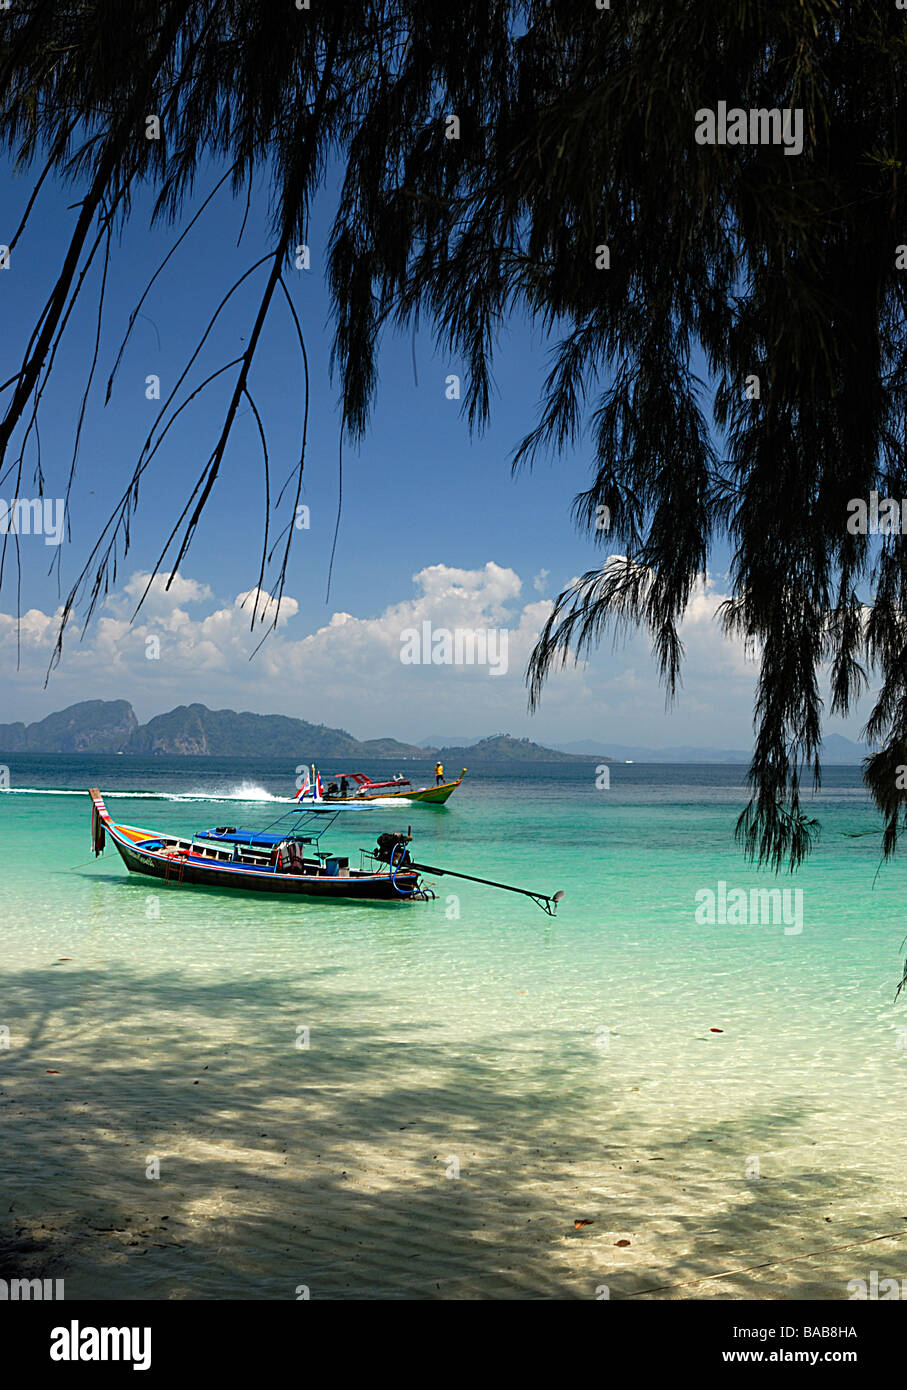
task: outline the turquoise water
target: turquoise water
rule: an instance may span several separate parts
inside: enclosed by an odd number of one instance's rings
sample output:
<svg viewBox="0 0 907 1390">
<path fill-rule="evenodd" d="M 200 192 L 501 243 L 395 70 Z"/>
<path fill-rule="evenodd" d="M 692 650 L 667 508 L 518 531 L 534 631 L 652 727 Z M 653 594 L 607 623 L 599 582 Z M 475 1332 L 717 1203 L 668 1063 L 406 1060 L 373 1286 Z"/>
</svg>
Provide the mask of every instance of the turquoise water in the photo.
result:
<svg viewBox="0 0 907 1390">
<path fill-rule="evenodd" d="M 793 879 L 755 873 L 733 845 L 733 822 L 745 799 L 742 767 L 615 765 L 609 790 L 596 790 L 594 764 L 558 764 L 469 775 L 446 809 L 391 806 L 347 818 L 324 842 L 352 859 L 380 830 L 413 828 L 415 858 L 566 897 L 552 922 L 525 898 L 446 878 L 435 881 L 436 902 L 378 905 L 283 902 L 168 886 L 128 875 L 113 850 L 91 859 L 87 785 L 101 785 L 113 818 L 150 829 L 192 831 L 214 824 L 264 825 L 289 809 L 294 769 L 222 760 L 10 756 L 10 792 L 0 797 L 2 1016 L 11 1044 L 0 1052 L 0 1103 L 9 1153 L 0 1182 L 9 1238 L 27 1242 L 18 1260 L 65 1275 L 68 1297 L 295 1297 L 303 1285 L 313 1297 L 602 1297 L 761 1297 L 846 1299 L 848 1279 L 907 1276 L 904 1108 L 907 1101 L 907 1005 L 893 1000 L 903 961 L 905 866 L 878 867 L 878 836 L 848 837 L 878 827 L 854 768 L 830 769 L 816 807 L 824 832 L 810 863 Z M 696 921 L 697 894 L 780 885 L 801 891 L 797 921 Z"/>
</svg>

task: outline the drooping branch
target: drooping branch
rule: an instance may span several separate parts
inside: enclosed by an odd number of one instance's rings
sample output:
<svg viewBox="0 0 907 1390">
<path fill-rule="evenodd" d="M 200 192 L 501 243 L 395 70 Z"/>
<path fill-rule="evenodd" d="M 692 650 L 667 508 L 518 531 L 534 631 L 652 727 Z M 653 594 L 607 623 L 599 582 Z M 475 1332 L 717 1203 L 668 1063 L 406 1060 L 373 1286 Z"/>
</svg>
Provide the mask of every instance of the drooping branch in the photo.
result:
<svg viewBox="0 0 907 1390">
<path fill-rule="evenodd" d="M 158 40 L 143 74 L 136 82 L 131 97 L 104 147 L 89 189 L 83 201 L 60 271 L 45 309 L 39 321 L 40 327 L 20 366 L 16 388 L 0 425 L 0 467 L 4 461 L 10 438 L 19 422 L 36 384 L 67 303 L 90 227 L 108 191 L 111 180 L 130 143 L 136 139 L 139 119 L 145 110 L 160 72 L 170 56 L 194 0 L 172 0 L 166 9 Z"/>
</svg>

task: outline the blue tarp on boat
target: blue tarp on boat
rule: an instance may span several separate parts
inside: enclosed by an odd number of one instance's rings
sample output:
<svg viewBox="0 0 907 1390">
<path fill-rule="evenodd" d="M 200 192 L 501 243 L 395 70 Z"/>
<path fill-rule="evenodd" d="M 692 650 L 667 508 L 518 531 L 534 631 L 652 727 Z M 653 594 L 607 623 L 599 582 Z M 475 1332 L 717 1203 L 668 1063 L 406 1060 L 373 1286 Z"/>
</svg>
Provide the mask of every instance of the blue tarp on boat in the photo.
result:
<svg viewBox="0 0 907 1390">
<path fill-rule="evenodd" d="M 249 845 L 256 845 L 272 847 L 280 843 L 287 838 L 286 832 L 282 833 L 243 831 L 239 830 L 222 833 L 212 830 L 206 830 L 197 833 L 194 838 L 198 840 L 202 839 L 234 844 Z"/>
</svg>

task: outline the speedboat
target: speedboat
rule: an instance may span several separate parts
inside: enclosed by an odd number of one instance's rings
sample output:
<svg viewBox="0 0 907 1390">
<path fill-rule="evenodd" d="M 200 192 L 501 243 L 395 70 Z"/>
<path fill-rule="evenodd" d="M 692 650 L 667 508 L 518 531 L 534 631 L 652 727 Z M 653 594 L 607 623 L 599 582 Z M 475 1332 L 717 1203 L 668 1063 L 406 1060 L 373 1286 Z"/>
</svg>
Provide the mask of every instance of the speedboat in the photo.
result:
<svg viewBox="0 0 907 1390">
<path fill-rule="evenodd" d="M 466 772 L 464 767 L 456 780 L 432 786 L 413 787 L 409 779 L 400 776 L 388 781 L 375 781 L 364 774 L 356 772 L 337 773 L 331 777 L 323 793 L 325 799 L 334 802 L 356 802 L 389 798 L 439 805 L 445 803 L 461 783 Z M 347 782 L 347 789 L 344 795 L 343 783 Z"/>
</svg>

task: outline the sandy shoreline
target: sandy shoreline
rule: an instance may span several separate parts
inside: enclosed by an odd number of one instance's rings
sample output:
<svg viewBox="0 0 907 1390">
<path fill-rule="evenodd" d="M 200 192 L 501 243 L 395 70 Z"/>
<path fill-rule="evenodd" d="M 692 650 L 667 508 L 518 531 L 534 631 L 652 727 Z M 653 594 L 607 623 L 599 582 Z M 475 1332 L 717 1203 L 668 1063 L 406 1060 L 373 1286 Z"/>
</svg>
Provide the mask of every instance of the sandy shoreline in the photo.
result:
<svg viewBox="0 0 907 1390">
<path fill-rule="evenodd" d="M 770 1076 L 758 1098 L 734 1083 L 705 1120 L 695 1098 L 662 1079 L 665 1107 L 643 1100 L 644 1076 L 626 1072 L 602 1085 L 600 1063 L 540 1032 L 509 1041 L 493 1036 L 437 1040 L 424 1024 L 389 1023 L 379 999 L 362 990 L 345 993 L 341 974 L 315 971 L 304 988 L 277 976 L 238 983 L 70 963 L 8 978 L 13 1045 L 0 1055 L 0 1121 L 12 1159 L 3 1166 L 0 1276 L 64 1277 L 68 1298 L 296 1298 L 302 1285 L 312 1298 L 599 1298 L 683 1298 L 848 1299 L 848 1279 L 904 1274 L 907 1209 L 900 1200 L 900 1142 L 860 1148 L 847 1128 L 813 1143 L 801 1111 L 807 1100 L 773 1089 Z M 746 1178 L 743 1160 L 758 1150 L 762 1177 Z M 310 1049 L 294 1047 L 300 1020 L 312 1028 Z M 152 1156 L 160 1160 L 160 1180 L 144 1175 Z"/>
</svg>

